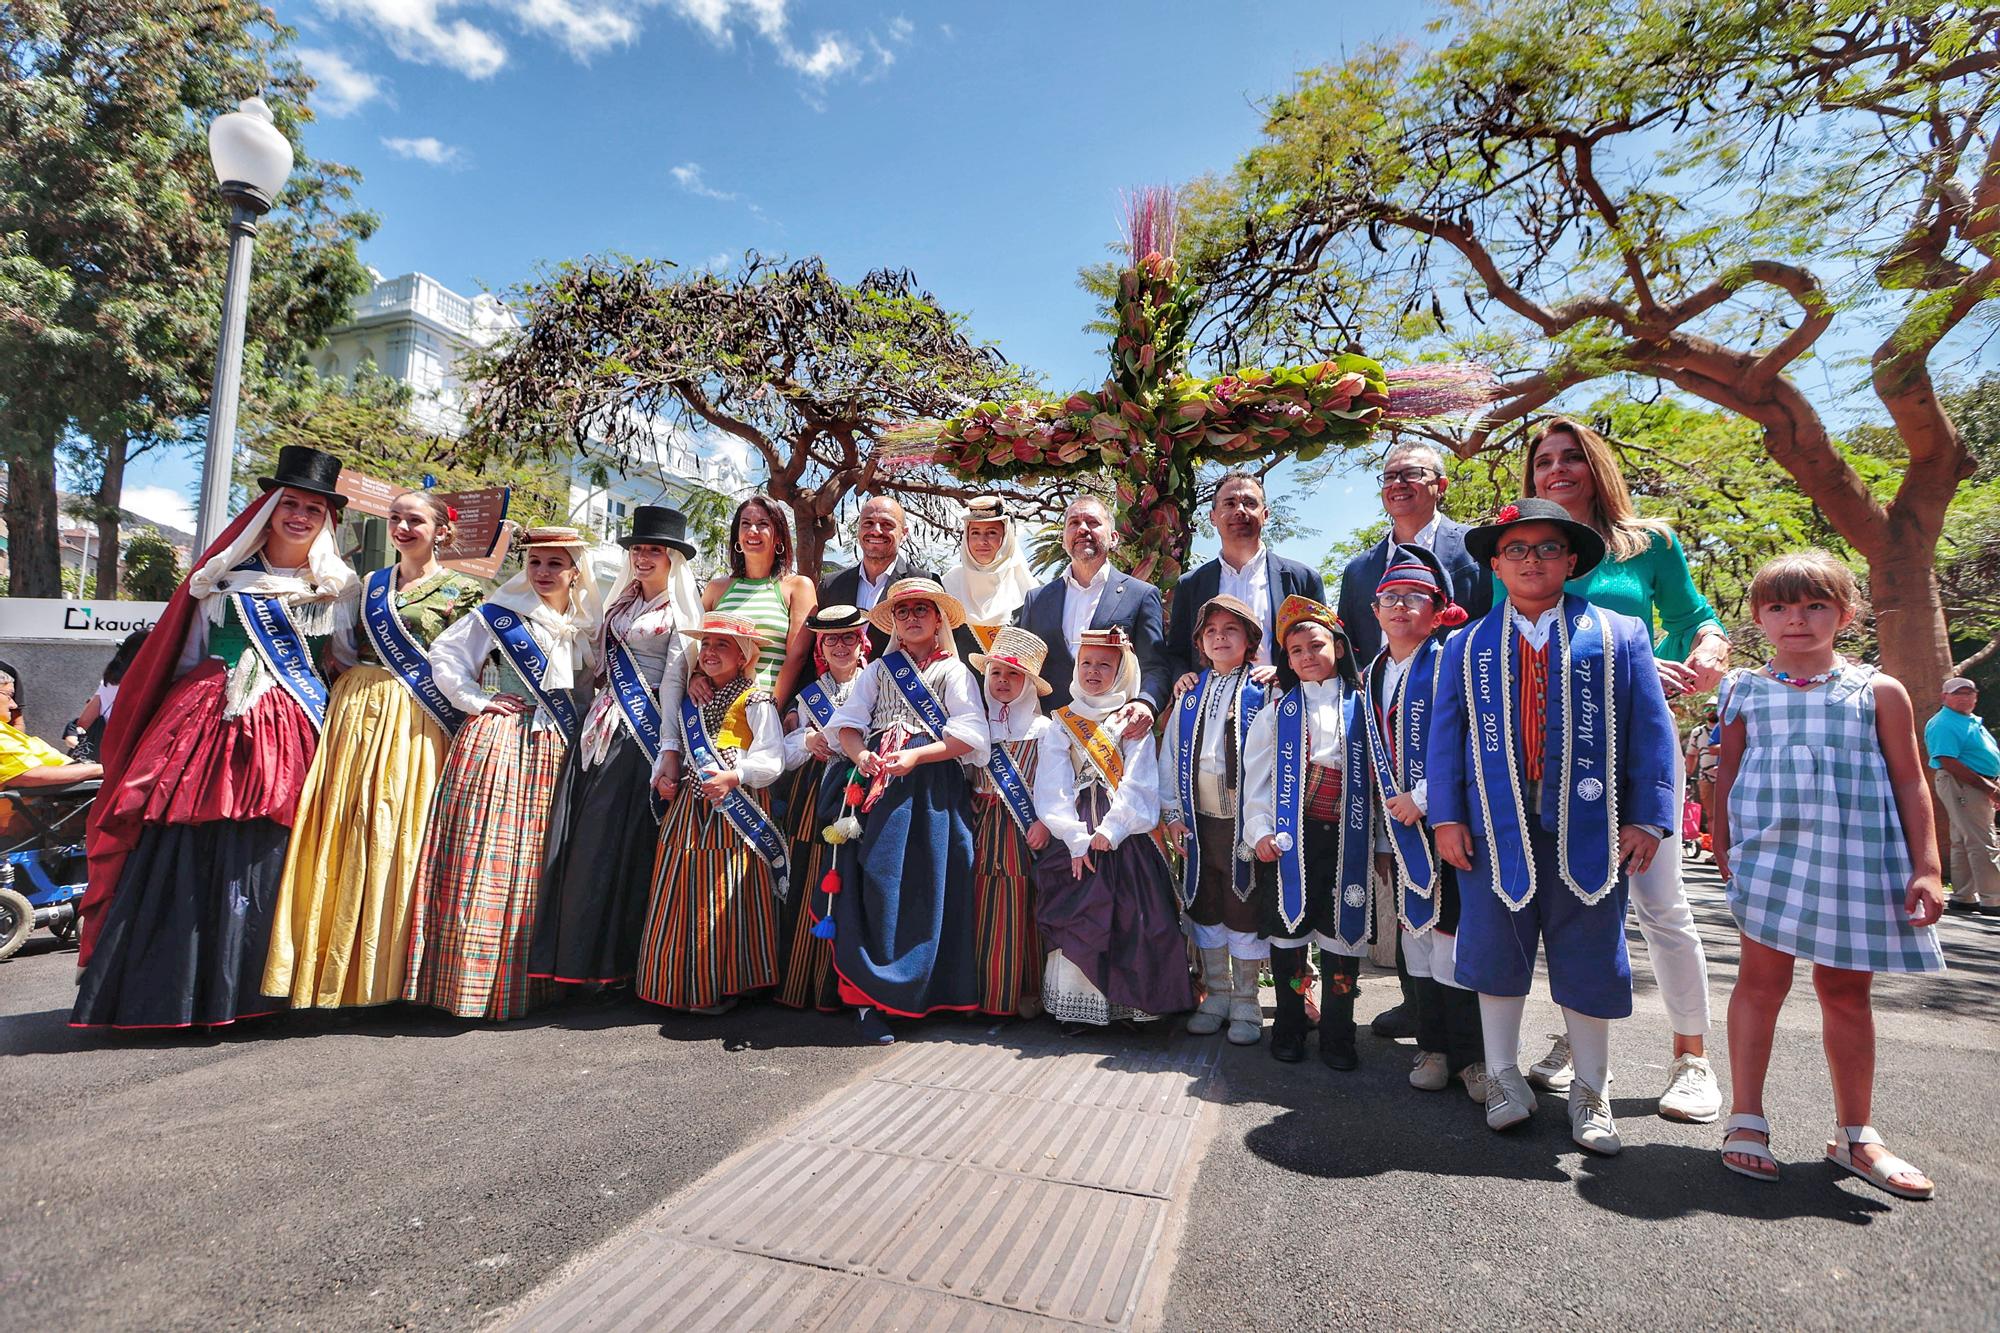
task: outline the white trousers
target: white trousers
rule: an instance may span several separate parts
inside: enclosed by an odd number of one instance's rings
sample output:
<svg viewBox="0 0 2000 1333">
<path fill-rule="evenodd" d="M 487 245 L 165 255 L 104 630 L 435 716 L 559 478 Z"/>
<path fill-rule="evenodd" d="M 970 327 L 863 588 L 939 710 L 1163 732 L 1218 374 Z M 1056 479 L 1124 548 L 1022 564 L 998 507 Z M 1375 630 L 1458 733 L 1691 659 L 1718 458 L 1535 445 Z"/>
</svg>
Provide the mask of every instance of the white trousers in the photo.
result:
<svg viewBox="0 0 2000 1333">
<path fill-rule="evenodd" d="M 1630 896 L 1639 929 L 1646 942 L 1652 970 L 1674 1032 L 1681 1036 L 1705 1036 L 1711 1024 L 1705 951 L 1686 896 L 1682 875 L 1679 814 L 1675 811 L 1674 822 L 1646 873 L 1630 876 Z M 1673 755 L 1674 791 L 1685 790 L 1685 758 L 1677 746 Z"/>
<path fill-rule="evenodd" d="M 1455 979 L 1455 936 L 1443 933 L 1434 928 L 1418 935 L 1400 926 L 1405 969 L 1411 977 L 1433 979 L 1447 987 L 1464 990 Z"/>
<path fill-rule="evenodd" d="M 1197 947 L 1204 949 L 1227 948 L 1231 957 L 1248 961 L 1259 961 L 1269 958 L 1270 941 L 1261 938 L 1256 932 L 1234 931 L 1222 925 L 1204 925 L 1189 919 L 1186 924 Z"/>
</svg>

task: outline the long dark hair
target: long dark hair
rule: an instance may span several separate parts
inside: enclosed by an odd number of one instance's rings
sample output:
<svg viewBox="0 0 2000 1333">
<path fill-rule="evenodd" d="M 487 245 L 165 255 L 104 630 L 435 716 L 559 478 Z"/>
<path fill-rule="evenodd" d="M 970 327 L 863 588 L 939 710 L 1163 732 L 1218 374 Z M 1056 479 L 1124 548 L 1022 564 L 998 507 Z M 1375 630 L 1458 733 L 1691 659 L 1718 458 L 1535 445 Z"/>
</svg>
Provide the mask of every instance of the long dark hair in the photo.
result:
<svg viewBox="0 0 2000 1333">
<path fill-rule="evenodd" d="M 776 538 L 776 545 L 773 555 L 772 576 L 781 576 L 791 572 L 793 559 L 791 530 L 782 506 L 766 495 L 758 493 L 747 498 L 739 504 L 733 513 L 729 525 L 729 565 L 732 576 L 738 578 L 748 577 L 747 566 L 738 538 L 740 521 L 745 511 L 753 506 L 762 508 L 771 522 Z"/>
<path fill-rule="evenodd" d="M 115 685 L 120 684 L 124 675 L 146 640 L 149 630 L 134 630 L 119 645 L 110 661 L 104 669 L 101 678 L 104 683 Z"/>
</svg>

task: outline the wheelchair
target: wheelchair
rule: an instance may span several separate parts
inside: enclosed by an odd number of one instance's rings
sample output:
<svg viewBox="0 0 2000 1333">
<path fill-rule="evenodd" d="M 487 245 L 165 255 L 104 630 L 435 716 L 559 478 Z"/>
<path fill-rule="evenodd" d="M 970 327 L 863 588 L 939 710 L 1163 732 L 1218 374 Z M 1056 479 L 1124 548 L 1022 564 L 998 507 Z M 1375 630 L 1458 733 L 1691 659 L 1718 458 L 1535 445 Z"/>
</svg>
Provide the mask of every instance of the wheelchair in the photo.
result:
<svg viewBox="0 0 2000 1333">
<path fill-rule="evenodd" d="M 82 922 L 79 913 L 87 878 L 84 838 L 85 823 L 101 782 L 92 780 L 62 786 L 0 791 L 0 962 L 18 953 L 34 929 L 47 928 L 63 943 L 75 943 Z"/>
</svg>

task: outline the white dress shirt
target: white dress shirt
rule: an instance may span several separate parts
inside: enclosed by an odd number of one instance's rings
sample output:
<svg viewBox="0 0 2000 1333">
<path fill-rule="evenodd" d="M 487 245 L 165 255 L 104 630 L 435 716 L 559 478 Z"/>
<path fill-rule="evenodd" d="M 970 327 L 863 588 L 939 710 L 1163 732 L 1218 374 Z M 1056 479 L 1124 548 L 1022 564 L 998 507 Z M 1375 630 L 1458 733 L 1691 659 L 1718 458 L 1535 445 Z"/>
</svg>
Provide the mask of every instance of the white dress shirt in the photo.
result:
<svg viewBox="0 0 2000 1333">
<path fill-rule="evenodd" d="M 1033 798 L 1040 821 L 1068 848 L 1073 858 L 1085 855 L 1094 836 L 1101 833 L 1114 850 L 1129 836 L 1148 833 L 1159 824 L 1159 773 L 1149 735 L 1117 742 L 1124 765 L 1124 775 L 1107 808 L 1104 819 L 1093 830 L 1077 816 L 1076 798 L 1083 782 L 1079 775 L 1095 775 L 1088 757 L 1076 755 L 1076 741 L 1059 722 L 1037 747 L 1035 771 L 1032 778 Z"/>
<path fill-rule="evenodd" d="M 1276 832 L 1276 706 L 1268 706 L 1253 720 L 1245 746 L 1243 769 L 1245 792 L 1239 839 L 1244 845 L 1254 847 L 1260 839 Z M 1336 677 L 1322 682 L 1302 682 L 1309 747 L 1309 763 L 1338 771 L 1344 768 L 1346 739 L 1343 702 L 1347 686 Z"/>
<path fill-rule="evenodd" d="M 1232 566 L 1226 556 L 1218 556 L 1220 579 L 1217 593 L 1236 597 L 1252 609 L 1262 629 L 1262 634 L 1253 662 L 1258 665 L 1270 665 L 1272 661 L 1273 626 L 1271 605 L 1268 550 L 1260 543 L 1256 553 L 1241 569 Z"/>
<path fill-rule="evenodd" d="M 1513 610 L 1514 626 L 1531 648 L 1538 651 L 1545 647 L 1555 626 L 1557 617 L 1563 609 L 1562 602 L 1558 602 L 1544 611 L 1532 622 L 1518 610 Z"/>
<path fill-rule="evenodd" d="M 855 603 L 859 610 L 867 611 L 876 606 L 892 581 L 896 562 L 892 561 L 877 580 L 871 581 L 866 572 L 865 564 L 858 565 Z"/>
<path fill-rule="evenodd" d="M 784 734 L 784 768 L 788 773 L 815 759 L 806 745 L 807 739 L 820 728 L 802 702 L 794 702 L 794 712 L 798 725 Z M 831 673 L 822 673 L 816 681 L 826 692 L 836 711 L 847 695 L 859 674 L 859 670 L 845 685 L 833 679 Z M 836 743 L 832 748 L 839 759 L 839 748 Z M 828 735 L 829 744 L 834 738 Z"/>
<path fill-rule="evenodd" d="M 1064 573 L 1063 634 L 1073 657 L 1079 649 L 1081 634 L 1091 627 L 1111 574 L 1111 564 L 1107 559 L 1088 583 L 1077 583 L 1073 563 Z"/>
</svg>

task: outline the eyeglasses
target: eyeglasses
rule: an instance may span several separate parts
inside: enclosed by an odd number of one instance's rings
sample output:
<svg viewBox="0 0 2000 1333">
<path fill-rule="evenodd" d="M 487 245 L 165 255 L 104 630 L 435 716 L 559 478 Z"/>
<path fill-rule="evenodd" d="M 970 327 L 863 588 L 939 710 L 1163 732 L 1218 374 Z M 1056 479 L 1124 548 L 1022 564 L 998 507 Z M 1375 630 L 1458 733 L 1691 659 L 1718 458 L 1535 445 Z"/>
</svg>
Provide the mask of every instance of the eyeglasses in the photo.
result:
<svg viewBox="0 0 2000 1333">
<path fill-rule="evenodd" d="M 1379 593 L 1374 599 L 1374 606 L 1384 609 L 1395 609 L 1418 610 L 1433 604 L 1434 599 L 1431 594 L 1423 592 Z"/>
<path fill-rule="evenodd" d="M 1570 553 L 1570 548 L 1567 543 L 1557 540 L 1551 540 L 1538 543 L 1512 542 L 1499 548 L 1498 554 L 1509 561 L 1520 562 L 1527 560 L 1532 554 L 1539 561 L 1553 562 Z"/>
<path fill-rule="evenodd" d="M 863 632 L 856 630 L 839 632 L 823 633 L 819 636 L 822 646 L 853 646 L 859 644 L 863 639 Z"/>
<path fill-rule="evenodd" d="M 1400 484 L 1423 484 L 1443 475 L 1439 470 L 1421 466 L 1414 466 L 1385 471 L 1378 477 L 1382 488 Z"/>
</svg>

